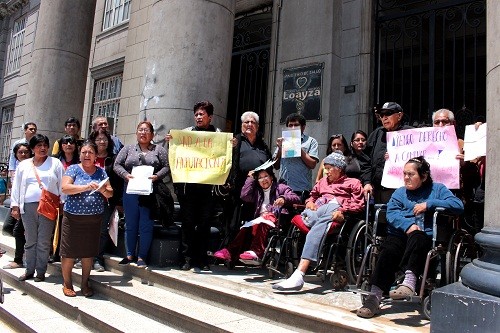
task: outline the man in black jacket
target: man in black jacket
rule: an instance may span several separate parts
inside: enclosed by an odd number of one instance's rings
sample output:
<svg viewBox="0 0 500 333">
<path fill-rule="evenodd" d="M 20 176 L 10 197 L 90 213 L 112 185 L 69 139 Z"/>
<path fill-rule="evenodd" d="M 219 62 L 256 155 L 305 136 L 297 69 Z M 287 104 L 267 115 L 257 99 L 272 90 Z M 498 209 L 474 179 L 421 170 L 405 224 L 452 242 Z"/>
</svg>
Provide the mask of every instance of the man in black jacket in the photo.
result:
<svg viewBox="0 0 500 333">
<path fill-rule="evenodd" d="M 402 125 L 403 111 L 402 107 L 398 104 L 394 102 L 386 102 L 381 108 L 375 109 L 375 115 L 381 121 L 382 126 L 375 129 L 369 136 L 367 141 L 367 145 L 364 151 L 364 159 L 361 163 L 361 180 L 364 187 L 365 196 L 369 192 L 373 197 L 376 203 L 387 203 L 395 189 L 384 188 L 381 184 L 382 176 L 387 154 L 387 132 L 409 129 L 414 128 L 407 125 Z"/>
</svg>

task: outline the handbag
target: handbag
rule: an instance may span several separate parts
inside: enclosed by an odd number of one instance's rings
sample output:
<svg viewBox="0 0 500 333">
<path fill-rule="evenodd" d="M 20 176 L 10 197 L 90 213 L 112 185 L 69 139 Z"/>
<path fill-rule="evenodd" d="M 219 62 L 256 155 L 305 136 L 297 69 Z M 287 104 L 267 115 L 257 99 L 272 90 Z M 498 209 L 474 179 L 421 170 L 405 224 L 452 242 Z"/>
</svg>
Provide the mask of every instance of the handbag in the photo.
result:
<svg viewBox="0 0 500 333">
<path fill-rule="evenodd" d="M 34 164 L 33 165 L 33 169 L 41 190 L 42 191 L 37 210 L 38 214 L 39 214 L 51 220 L 55 221 L 58 217 L 58 213 L 60 200 L 59 196 L 52 193 L 46 189 L 44 187 L 39 177 Z"/>
</svg>

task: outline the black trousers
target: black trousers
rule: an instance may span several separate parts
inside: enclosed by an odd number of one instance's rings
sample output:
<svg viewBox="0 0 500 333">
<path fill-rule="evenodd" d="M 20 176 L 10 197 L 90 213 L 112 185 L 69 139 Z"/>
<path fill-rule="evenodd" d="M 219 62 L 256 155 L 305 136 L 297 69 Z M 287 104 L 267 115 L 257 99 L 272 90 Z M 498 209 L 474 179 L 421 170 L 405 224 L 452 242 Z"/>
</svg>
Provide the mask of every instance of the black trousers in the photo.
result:
<svg viewBox="0 0 500 333">
<path fill-rule="evenodd" d="M 372 275 L 372 285 L 378 286 L 384 293 L 388 293 L 390 288 L 395 280 L 395 274 L 400 271 L 404 272 L 408 270 L 412 271 L 417 277 L 423 273 L 428 252 L 432 246 L 432 239 L 421 231 L 414 231 L 408 236 L 399 237 L 391 235 L 388 235 L 382 244 L 381 249 L 375 269 Z"/>
<path fill-rule="evenodd" d="M 209 248 L 211 221 L 213 215 L 215 204 L 214 198 L 210 192 L 197 192 L 193 191 L 185 194 L 178 195 L 178 199 L 183 217 L 182 228 L 182 254 L 186 260 L 190 260 L 201 265 L 208 264 L 208 259 L 207 252 Z"/>
</svg>

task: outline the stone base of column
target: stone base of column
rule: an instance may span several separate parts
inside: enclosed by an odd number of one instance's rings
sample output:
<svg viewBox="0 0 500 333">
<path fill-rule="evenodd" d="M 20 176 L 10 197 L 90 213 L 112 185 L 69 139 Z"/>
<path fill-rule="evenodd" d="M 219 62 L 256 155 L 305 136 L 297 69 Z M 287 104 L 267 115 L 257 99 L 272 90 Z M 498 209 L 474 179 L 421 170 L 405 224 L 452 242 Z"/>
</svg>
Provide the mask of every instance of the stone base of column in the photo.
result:
<svg viewBox="0 0 500 333">
<path fill-rule="evenodd" d="M 434 290 L 432 294 L 431 325 L 430 329 L 431 333 L 468 332 L 479 332 L 483 333 L 492 332 L 499 332 L 500 326 L 500 298 L 476 291 L 464 286 L 460 281 Z"/>
</svg>

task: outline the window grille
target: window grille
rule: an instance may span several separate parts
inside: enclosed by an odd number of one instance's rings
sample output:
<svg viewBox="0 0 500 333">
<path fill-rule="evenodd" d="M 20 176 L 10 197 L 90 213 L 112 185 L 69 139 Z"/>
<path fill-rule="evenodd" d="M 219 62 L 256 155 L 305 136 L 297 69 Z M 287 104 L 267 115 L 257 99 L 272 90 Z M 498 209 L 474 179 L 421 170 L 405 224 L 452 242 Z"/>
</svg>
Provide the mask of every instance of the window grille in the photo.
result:
<svg viewBox="0 0 500 333">
<path fill-rule="evenodd" d="M 10 152 L 11 139 L 12 135 L 12 126 L 14 111 L 14 105 L 10 105 L 2 108 L 1 112 L 0 143 L 0 162 L 8 163 L 9 156 Z"/>
<path fill-rule="evenodd" d="M 25 29 L 27 18 L 22 18 L 14 23 L 14 25 L 11 36 L 10 43 L 8 51 L 6 74 L 12 74 L 20 69 Z"/>
<path fill-rule="evenodd" d="M 109 129 L 112 135 L 115 133 L 116 128 L 120 102 L 122 79 L 123 79 L 122 74 L 119 74 L 96 81 L 93 107 L 91 119 L 93 119 L 97 116 L 103 116 L 112 120 Z"/>
<path fill-rule="evenodd" d="M 106 0 L 104 11 L 103 30 L 105 30 L 115 26 L 129 19 L 130 15 L 131 0 Z"/>
</svg>

